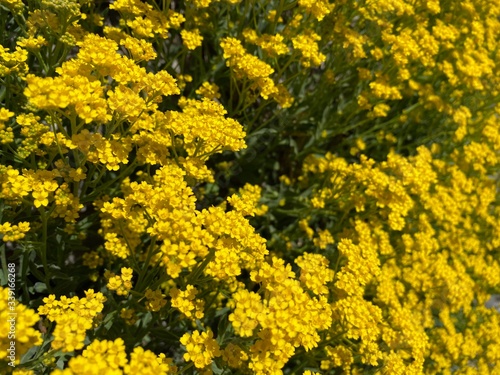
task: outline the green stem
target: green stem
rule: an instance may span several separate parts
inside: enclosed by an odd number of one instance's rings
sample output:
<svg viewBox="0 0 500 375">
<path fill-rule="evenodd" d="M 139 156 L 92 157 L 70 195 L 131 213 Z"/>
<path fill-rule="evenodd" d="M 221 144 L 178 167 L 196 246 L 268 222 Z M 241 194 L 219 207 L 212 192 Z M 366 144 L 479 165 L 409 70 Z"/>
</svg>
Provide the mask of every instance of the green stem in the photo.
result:
<svg viewBox="0 0 500 375">
<path fill-rule="evenodd" d="M 188 364 L 179 371 L 179 374 L 182 374 L 183 373 L 192 367 L 193 367 L 193 363 L 192 362 Z"/>
<path fill-rule="evenodd" d="M 280 0 L 276 14 L 271 27 L 271 34 L 274 35 L 276 27 L 283 11 L 285 0 Z"/>
<path fill-rule="evenodd" d="M 206 257 L 200 265 L 193 269 L 191 273 L 187 278 L 186 285 L 191 284 L 189 285 L 194 285 L 201 274 L 208 264 L 215 256 L 215 251 L 213 248 Z"/>
<path fill-rule="evenodd" d="M 135 159 L 128 167 L 123 170 L 117 178 L 111 180 L 104 183 L 99 186 L 99 189 L 96 189 L 90 194 L 86 197 L 81 196 L 81 203 L 91 202 L 97 197 L 104 191 L 112 185 L 120 182 L 126 177 L 130 175 L 133 170 L 136 166 Z"/>
<path fill-rule="evenodd" d="M 6 254 L 5 245 L 3 242 L 0 246 L 1 260 L 3 273 L 2 271 L 2 277 L 0 281 L 2 285 L 6 285 L 7 283 L 8 278 L 7 263 Z"/>
<path fill-rule="evenodd" d="M 141 284 L 147 272 L 152 258 L 155 253 L 155 249 L 156 239 L 155 237 L 151 237 L 150 247 L 149 245 L 148 251 L 145 262 L 143 263 L 143 267 L 140 272 L 138 280 L 136 284 L 136 289 L 141 290 Z"/>
<path fill-rule="evenodd" d="M 260 114 L 264 109 L 267 106 L 272 102 L 269 101 L 264 101 L 256 111 L 256 113 L 253 118 L 253 119 L 247 126 L 246 130 L 247 134 L 248 134 L 252 133 L 250 131 L 253 125 L 258 118 L 260 118 Z M 254 131 L 254 132 L 259 130 L 276 118 L 277 114 L 275 114 L 272 116 L 262 124 L 257 127 Z"/>
<path fill-rule="evenodd" d="M 45 281 L 46 287 L 50 294 L 51 291 L 50 280 L 51 278 L 50 271 L 47 259 L 47 250 L 48 228 L 48 217 L 47 213 L 43 207 L 40 207 L 39 210 L 42 223 L 42 242 L 40 250 L 40 255 L 44 269 Z"/>
</svg>

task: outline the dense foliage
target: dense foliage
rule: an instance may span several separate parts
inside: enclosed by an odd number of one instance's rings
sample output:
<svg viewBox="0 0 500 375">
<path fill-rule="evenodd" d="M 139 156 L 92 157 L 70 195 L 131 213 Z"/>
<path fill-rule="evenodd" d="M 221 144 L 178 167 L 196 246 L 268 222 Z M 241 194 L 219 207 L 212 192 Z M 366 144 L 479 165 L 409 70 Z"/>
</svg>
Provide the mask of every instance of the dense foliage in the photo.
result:
<svg viewBox="0 0 500 375">
<path fill-rule="evenodd" d="M 19 374 L 317 374 L 500 374 L 500 313 L 487 302 L 500 291 L 500 202 L 498 198 L 500 135 L 500 3 L 496 0 L 161 0 L 27 0 L 0 0 L 0 229 L 1 247 L 0 372 Z M 8 320 L 15 314 L 15 328 Z"/>
</svg>

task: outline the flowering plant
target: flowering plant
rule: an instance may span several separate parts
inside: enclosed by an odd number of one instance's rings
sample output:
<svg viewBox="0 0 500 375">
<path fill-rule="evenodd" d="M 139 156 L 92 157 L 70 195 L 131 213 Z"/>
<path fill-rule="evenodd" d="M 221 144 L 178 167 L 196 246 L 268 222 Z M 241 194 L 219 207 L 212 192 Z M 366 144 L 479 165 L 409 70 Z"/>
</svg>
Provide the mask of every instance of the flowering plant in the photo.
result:
<svg viewBox="0 0 500 375">
<path fill-rule="evenodd" d="M 500 202 L 498 198 L 500 134 L 500 4 L 495 0 L 344 0 L 336 2 L 325 0 L 110 0 L 0 0 L 0 232 L 1 250 L 0 371 L 18 374 L 317 374 L 498 374 L 500 370 L 500 316 L 490 296 L 500 293 Z"/>
</svg>

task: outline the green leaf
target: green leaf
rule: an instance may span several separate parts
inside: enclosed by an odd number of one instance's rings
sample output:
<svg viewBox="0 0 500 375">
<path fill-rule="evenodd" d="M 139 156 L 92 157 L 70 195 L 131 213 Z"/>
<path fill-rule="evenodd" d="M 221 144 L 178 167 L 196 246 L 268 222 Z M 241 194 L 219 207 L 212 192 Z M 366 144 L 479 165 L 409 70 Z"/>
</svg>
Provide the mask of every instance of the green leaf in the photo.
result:
<svg viewBox="0 0 500 375">
<path fill-rule="evenodd" d="M 34 286 L 34 290 L 39 293 L 46 293 L 47 291 L 47 287 L 45 283 L 41 282 L 36 282 Z"/>
</svg>

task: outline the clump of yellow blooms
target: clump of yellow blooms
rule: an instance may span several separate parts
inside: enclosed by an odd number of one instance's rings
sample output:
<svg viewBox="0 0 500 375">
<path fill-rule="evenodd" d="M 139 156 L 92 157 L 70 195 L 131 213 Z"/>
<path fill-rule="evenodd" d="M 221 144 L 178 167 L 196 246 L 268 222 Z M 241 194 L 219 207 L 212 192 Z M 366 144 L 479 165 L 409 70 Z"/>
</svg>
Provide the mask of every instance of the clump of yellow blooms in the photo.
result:
<svg viewBox="0 0 500 375">
<path fill-rule="evenodd" d="M 500 177 L 500 5 L 497 0 L 438 1 L 434 0 L 329 1 L 325 0 L 190 1 L 122 0 L 95 2 L 87 0 L 0 0 L 0 238 L 1 263 L 0 314 L 3 331 L 15 334 L 0 338 L 0 373 L 27 374 L 305 374 L 498 374 L 500 367 Z"/>
<path fill-rule="evenodd" d="M 186 316 L 191 319 L 202 319 L 204 315 L 203 310 L 204 304 L 204 300 L 195 299 L 197 293 L 197 289 L 191 285 L 187 285 L 186 289 L 185 291 L 181 291 L 176 288 L 172 288 L 170 291 L 170 295 L 172 299 L 171 304 Z"/>
<path fill-rule="evenodd" d="M 42 339 L 39 331 L 33 327 L 38 321 L 39 317 L 35 311 L 16 301 L 14 292 L 9 288 L 0 287 L 0 307 L 1 328 L 3 333 L 0 339 L 0 361 L 11 362 L 18 365 L 22 356 L 32 347 L 42 343 Z M 13 354 L 11 348 L 14 347 Z"/>
<path fill-rule="evenodd" d="M 213 332 L 209 330 L 205 332 L 194 331 L 192 334 L 188 333 L 184 334 L 180 340 L 181 344 L 185 346 L 187 353 L 183 354 L 186 361 L 191 361 L 194 363 L 195 367 L 201 369 L 206 367 L 212 363 L 213 358 L 222 355 L 218 343 L 213 338 Z"/>
<path fill-rule="evenodd" d="M 234 38 L 228 37 L 221 42 L 221 46 L 224 52 L 224 56 L 227 66 L 229 66 L 238 78 L 246 78 L 252 81 L 256 87 L 260 88 L 260 95 L 265 99 L 277 92 L 274 82 L 269 76 L 274 73 L 274 69 L 270 66 L 253 55 L 247 53 L 239 40 Z"/>
<path fill-rule="evenodd" d="M 93 252 L 86 253 L 82 255 L 83 262 L 81 263 L 86 266 L 93 269 L 103 265 L 104 263 L 104 259 L 102 259 L 97 251 L 91 251 Z"/>
<path fill-rule="evenodd" d="M 132 288 L 132 282 L 133 272 L 131 268 L 122 267 L 120 275 L 115 275 L 111 272 L 105 273 L 105 276 L 108 280 L 107 287 L 109 290 L 116 291 L 117 295 L 127 296 L 129 292 Z"/>
<path fill-rule="evenodd" d="M 119 375 L 132 374 L 147 374 L 149 375 L 158 374 L 167 375 L 165 374 L 175 373 L 175 369 L 170 365 L 171 360 L 166 358 L 164 354 L 156 355 L 152 352 L 141 347 L 135 347 L 128 360 L 123 339 L 119 338 L 113 341 L 107 340 L 95 340 L 83 350 L 82 354 L 71 359 L 68 364 L 68 368 L 61 370 L 55 370 L 50 375 L 63 375 L 98 374 L 106 373 Z"/>
<path fill-rule="evenodd" d="M 316 254 L 304 253 L 303 255 L 296 258 L 295 263 L 301 268 L 300 281 L 315 294 L 319 295 L 328 293 L 327 283 L 333 280 L 334 275 L 334 271 L 328 268 L 329 264 L 328 260 L 322 254 Z"/>
<path fill-rule="evenodd" d="M 260 37 L 255 30 L 250 28 L 244 30 L 243 33 L 245 40 L 262 48 L 263 51 L 272 56 L 285 54 L 289 52 L 289 48 L 287 46 L 284 42 L 284 37 L 279 34 L 274 35 L 266 34 L 262 34 Z"/>
<path fill-rule="evenodd" d="M 312 32 L 309 34 L 300 35 L 292 39 L 294 49 L 299 50 L 302 57 L 301 62 L 304 67 L 318 66 L 325 61 L 325 55 L 319 52 L 318 46 L 316 42 L 322 39 L 320 36 Z"/>
<path fill-rule="evenodd" d="M 1 143 L 5 143 L 4 144 L 12 142 L 14 140 L 14 136 L 12 128 L 5 125 L 5 123 L 9 121 L 9 119 L 16 113 L 8 111 L 4 108 L 0 108 L 0 137 Z"/>
<path fill-rule="evenodd" d="M 200 46 L 201 46 L 203 38 L 199 33 L 199 29 L 194 29 L 192 30 L 183 30 L 181 31 L 181 35 L 183 40 L 183 44 L 190 50 L 193 50 Z"/>
<path fill-rule="evenodd" d="M 215 100 L 213 99 L 218 99 L 222 96 L 219 92 L 219 87 L 215 84 L 214 84 L 207 82 L 203 82 L 203 84 L 194 92 L 197 94 L 208 99 Z"/>
<path fill-rule="evenodd" d="M 146 304 L 146 308 L 150 311 L 156 312 L 166 305 L 166 301 L 160 289 L 153 290 L 149 289 L 145 291 Z"/>
<path fill-rule="evenodd" d="M 262 304 L 261 297 L 257 294 L 253 292 L 249 292 L 246 290 L 240 290 L 233 294 L 232 298 L 236 304 L 234 311 L 229 317 L 229 318 L 236 333 L 243 337 L 251 337 L 253 334 L 253 330 L 257 327 L 258 323 L 257 317 L 261 314 L 264 308 Z"/>
<path fill-rule="evenodd" d="M 307 12 L 311 13 L 320 21 L 334 9 L 334 5 L 324 0 L 299 0 L 299 6 L 305 8 Z"/>
<path fill-rule="evenodd" d="M 260 200 L 262 189 L 258 186 L 253 186 L 247 183 L 244 187 L 239 190 L 239 196 L 235 194 L 231 196 L 227 199 L 233 208 L 240 213 L 245 216 L 250 215 L 252 216 L 257 215 L 264 215 L 267 211 L 267 206 L 263 205 L 258 206 L 258 201 Z"/>
<path fill-rule="evenodd" d="M 54 332 L 54 341 L 50 344 L 53 349 L 69 352 L 83 348 L 87 330 L 93 328 L 96 320 L 103 307 L 106 300 L 102 293 L 89 289 L 85 293 L 85 297 L 81 298 L 76 297 L 68 298 L 64 295 L 58 300 L 53 294 L 43 299 L 44 304 L 38 308 L 38 313 L 43 316 L 47 316 L 48 321 L 57 323 Z"/>
<path fill-rule="evenodd" d="M 25 233 L 29 231 L 30 227 L 29 222 L 21 222 L 16 225 L 12 225 L 10 222 L 6 222 L 0 225 L 0 234 L 3 236 L 2 239 L 4 242 L 13 241 L 17 241 L 22 239 L 25 237 Z"/>
<path fill-rule="evenodd" d="M 318 230 L 318 237 L 314 237 L 314 245 L 318 247 L 324 251 L 327 247 L 335 242 L 331 232 L 327 229 L 324 230 Z"/>
<path fill-rule="evenodd" d="M 23 9 L 24 5 L 22 1 L 20 0 L 2 0 L 1 3 L 4 6 L 11 10 L 12 12 L 17 13 L 21 13 L 21 12 Z"/>
</svg>

